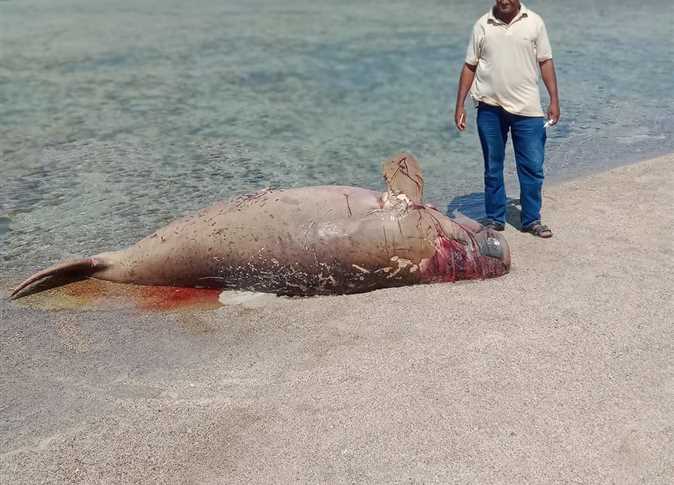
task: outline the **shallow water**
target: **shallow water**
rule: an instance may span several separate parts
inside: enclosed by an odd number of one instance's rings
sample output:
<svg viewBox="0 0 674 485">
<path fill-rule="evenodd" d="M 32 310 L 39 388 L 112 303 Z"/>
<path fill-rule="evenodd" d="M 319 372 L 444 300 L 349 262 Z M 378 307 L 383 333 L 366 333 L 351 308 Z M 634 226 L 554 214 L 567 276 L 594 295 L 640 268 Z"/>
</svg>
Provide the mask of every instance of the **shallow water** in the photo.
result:
<svg viewBox="0 0 674 485">
<path fill-rule="evenodd" d="M 402 149 L 414 153 L 425 168 L 427 200 L 443 208 L 469 198 L 481 188 L 481 157 L 472 115 L 465 135 L 448 127 L 457 81 L 471 24 L 491 5 L 492 1 L 252 1 L 248 0 L 183 2 L 164 0 L 70 1 L 0 0 L 0 258 L 5 274 L 17 274 L 65 257 L 90 254 L 129 244 L 173 218 L 214 201 L 267 186 L 335 184 L 381 187 L 379 163 Z M 571 177 L 674 150 L 673 11 L 670 0 L 653 0 L 644 2 L 571 0 L 527 2 L 546 20 L 554 51 L 562 102 L 562 122 L 549 132 L 546 170 L 550 179 Z M 511 159 L 507 169 L 510 185 L 515 189 Z"/>
</svg>

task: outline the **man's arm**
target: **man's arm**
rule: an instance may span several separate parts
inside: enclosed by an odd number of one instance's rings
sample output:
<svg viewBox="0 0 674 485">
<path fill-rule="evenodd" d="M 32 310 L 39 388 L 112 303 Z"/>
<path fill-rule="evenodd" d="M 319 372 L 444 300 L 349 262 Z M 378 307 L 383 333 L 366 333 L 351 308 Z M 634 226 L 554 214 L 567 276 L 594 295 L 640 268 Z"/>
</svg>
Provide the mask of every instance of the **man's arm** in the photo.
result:
<svg viewBox="0 0 674 485">
<path fill-rule="evenodd" d="M 477 66 L 466 63 L 464 63 L 460 77 L 459 82 L 456 100 L 455 115 L 455 125 L 459 131 L 463 131 L 465 128 L 465 114 L 464 105 L 465 99 L 472 85 L 474 79 Z"/>
<path fill-rule="evenodd" d="M 560 111 L 558 94 L 556 76 L 553 60 L 551 59 L 547 59 L 539 63 L 541 72 L 541 76 L 548 92 L 550 100 L 550 104 L 548 109 L 547 116 L 553 126 L 555 124 L 559 121 L 560 115 Z"/>
</svg>

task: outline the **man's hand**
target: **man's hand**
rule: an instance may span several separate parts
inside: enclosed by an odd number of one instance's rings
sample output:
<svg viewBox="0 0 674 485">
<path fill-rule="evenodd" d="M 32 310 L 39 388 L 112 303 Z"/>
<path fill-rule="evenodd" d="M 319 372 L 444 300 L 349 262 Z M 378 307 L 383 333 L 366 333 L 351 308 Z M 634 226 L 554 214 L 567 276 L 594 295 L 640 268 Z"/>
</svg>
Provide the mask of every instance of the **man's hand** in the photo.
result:
<svg viewBox="0 0 674 485">
<path fill-rule="evenodd" d="M 466 121 L 466 116 L 465 111 L 463 107 L 458 107 L 455 111 L 454 121 L 457 129 L 460 131 L 464 131 L 466 126 L 465 119 Z"/>
<path fill-rule="evenodd" d="M 542 77 L 550 98 L 550 104 L 548 109 L 547 116 L 551 126 L 556 124 L 559 120 L 560 116 L 559 100 L 556 77 L 553 59 L 548 59 L 539 63 Z"/>
<path fill-rule="evenodd" d="M 464 106 L 465 99 L 473 82 L 477 65 L 473 65 L 465 63 L 462 69 L 459 80 L 456 100 L 454 121 L 456 126 L 459 131 L 464 131 L 466 126 L 466 116 Z"/>
<path fill-rule="evenodd" d="M 548 109 L 547 114 L 547 118 L 550 122 L 550 126 L 556 125 L 559 120 L 560 116 L 560 110 L 558 102 L 551 102 Z"/>
</svg>

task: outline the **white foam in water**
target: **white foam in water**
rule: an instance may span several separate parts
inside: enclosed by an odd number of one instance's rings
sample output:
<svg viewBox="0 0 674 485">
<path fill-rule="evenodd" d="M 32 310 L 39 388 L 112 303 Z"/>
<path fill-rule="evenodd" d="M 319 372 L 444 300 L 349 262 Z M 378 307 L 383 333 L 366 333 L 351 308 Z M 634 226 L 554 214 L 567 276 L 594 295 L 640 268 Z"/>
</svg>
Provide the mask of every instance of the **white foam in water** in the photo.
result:
<svg viewBox="0 0 674 485">
<path fill-rule="evenodd" d="M 640 134 L 631 135 L 623 136 L 616 137 L 616 142 L 624 144 L 632 144 L 640 142 L 654 140 L 652 141 L 659 140 L 664 140 L 667 138 L 663 135 L 654 135 Z"/>
</svg>

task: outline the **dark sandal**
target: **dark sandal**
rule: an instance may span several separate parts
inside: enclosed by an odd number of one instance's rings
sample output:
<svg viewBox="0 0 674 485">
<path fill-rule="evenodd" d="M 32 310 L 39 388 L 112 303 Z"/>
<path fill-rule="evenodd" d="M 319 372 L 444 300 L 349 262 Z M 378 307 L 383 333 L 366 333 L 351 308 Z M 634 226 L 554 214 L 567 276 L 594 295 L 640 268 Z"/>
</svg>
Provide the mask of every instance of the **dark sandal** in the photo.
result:
<svg viewBox="0 0 674 485">
<path fill-rule="evenodd" d="M 539 222 L 534 222 L 536 223 L 531 224 L 525 228 L 523 228 L 523 232 L 526 232 L 538 237 L 545 238 L 549 238 L 553 236 L 552 231 L 547 227 L 549 226 L 544 225 Z"/>
<path fill-rule="evenodd" d="M 490 229 L 498 231 L 504 231 L 506 226 L 502 223 L 494 221 L 490 219 L 483 219 L 478 221 L 485 229 Z"/>
</svg>

